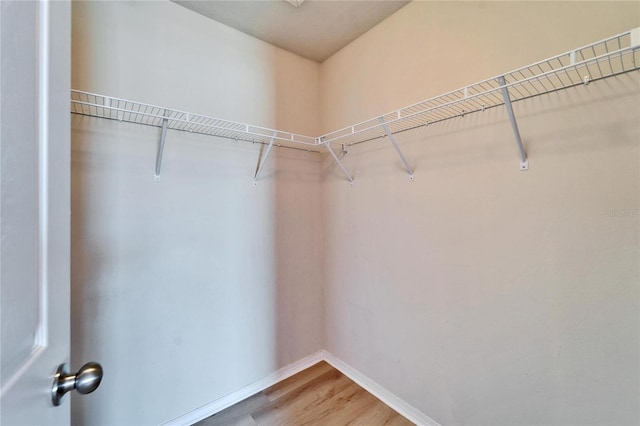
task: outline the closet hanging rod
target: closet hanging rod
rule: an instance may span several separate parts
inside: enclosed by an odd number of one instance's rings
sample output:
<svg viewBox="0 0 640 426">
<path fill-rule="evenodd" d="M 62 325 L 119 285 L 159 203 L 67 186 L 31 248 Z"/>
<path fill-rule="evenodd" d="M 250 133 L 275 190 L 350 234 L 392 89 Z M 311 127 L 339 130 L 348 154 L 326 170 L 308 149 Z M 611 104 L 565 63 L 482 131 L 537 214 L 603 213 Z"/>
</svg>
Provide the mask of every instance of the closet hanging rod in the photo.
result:
<svg viewBox="0 0 640 426">
<path fill-rule="evenodd" d="M 393 111 L 329 133 L 321 136 L 322 143 L 338 143 L 349 146 L 385 137 L 387 133 L 382 122 L 388 127 L 389 133 L 394 134 L 403 132 L 423 126 L 491 108 L 504 105 L 503 89 L 507 89 L 512 102 L 534 97 L 640 69 L 640 28 L 631 30 L 509 72 Z M 505 85 L 498 82 L 502 76 L 505 80 Z"/>
</svg>

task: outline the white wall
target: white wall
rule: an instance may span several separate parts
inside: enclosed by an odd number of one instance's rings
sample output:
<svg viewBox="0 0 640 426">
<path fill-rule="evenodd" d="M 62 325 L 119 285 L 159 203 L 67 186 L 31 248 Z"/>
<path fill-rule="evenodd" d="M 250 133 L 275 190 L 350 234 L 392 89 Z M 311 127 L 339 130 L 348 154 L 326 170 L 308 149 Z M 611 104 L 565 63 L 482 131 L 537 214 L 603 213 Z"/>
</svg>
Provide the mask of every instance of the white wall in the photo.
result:
<svg viewBox="0 0 640 426">
<path fill-rule="evenodd" d="M 517 103 L 514 108 L 530 159 L 530 171 L 519 172 L 517 152 L 505 110 L 493 109 L 396 137 L 416 173 L 412 183 L 386 139 L 352 147 L 344 163 L 356 175 L 353 188 L 346 183 L 337 168 L 329 169 L 325 189 L 325 337 L 328 350 L 442 424 L 506 425 L 525 424 L 637 424 L 639 412 L 640 342 L 639 158 L 640 82 L 635 73 Z M 640 25 L 639 3 L 453 3 L 413 2 L 329 59 L 322 65 L 323 131 L 331 130 L 532 62 Z M 624 216 L 611 216 L 614 208 Z"/>
<path fill-rule="evenodd" d="M 250 144 L 168 131 L 161 181 L 152 179 L 160 129 L 85 117 L 72 116 L 72 364 L 75 369 L 88 360 L 101 361 L 106 374 L 99 390 L 89 396 L 72 396 L 73 424 L 141 425 L 162 423 L 223 396 L 323 347 L 322 279 L 320 202 L 321 164 L 319 155 L 276 148 L 257 187 L 252 184 L 261 148 Z M 319 65 L 222 26 L 171 2 L 74 2 L 73 7 L 73 88 L 101 93 L 312 135 L 318 134 Z"/>
</svg>

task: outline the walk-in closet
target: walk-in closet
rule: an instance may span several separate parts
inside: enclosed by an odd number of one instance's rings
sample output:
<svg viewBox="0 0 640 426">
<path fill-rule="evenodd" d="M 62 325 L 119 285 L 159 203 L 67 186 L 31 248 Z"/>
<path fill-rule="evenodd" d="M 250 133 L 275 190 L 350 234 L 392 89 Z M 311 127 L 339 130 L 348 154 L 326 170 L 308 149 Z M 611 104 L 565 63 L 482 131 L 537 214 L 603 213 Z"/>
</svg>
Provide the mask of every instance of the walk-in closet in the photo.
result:
<svg viewBox="0 0 640 426">
<path fill-rule="evenodd" d="M 281 424 L 566 425 L 633 425 L 640 419 L 640 2 L 507 2 L 270 0 L 266 1 L 174 1 L 84 1 L 41 3 L 2 2 L 2 265 L 2 424 L 34 424 L 36 412 L 52 413 L 50 423 L 86 425 L 277 425 Z M 50 405 L 50 383 L 60 363 L 55 390 L 60 406 Z M 56 335 L 68 349 L 46 352 Z M 63 324 L 51 319 L 56 305 L 66 312 Z M 19 138 L 35 141 L 29 152 Z M 39 266 L 25 276 L 28 261 Z M 16 69 L 38 69 L 32 77 Z M 67 283 L 59 293 L 53 281 Z M 25 278 L 34 285 L 11 284 Z M 64 332 L 42 331 L 55 325 Z"/>
</svg>

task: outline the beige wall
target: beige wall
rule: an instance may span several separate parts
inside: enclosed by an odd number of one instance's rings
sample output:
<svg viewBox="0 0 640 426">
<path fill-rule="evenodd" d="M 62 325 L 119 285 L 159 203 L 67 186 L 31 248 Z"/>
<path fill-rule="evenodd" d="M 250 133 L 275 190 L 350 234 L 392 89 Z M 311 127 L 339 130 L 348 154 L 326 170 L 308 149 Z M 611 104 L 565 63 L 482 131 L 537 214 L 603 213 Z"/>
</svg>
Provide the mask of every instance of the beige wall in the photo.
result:
<svg viewBox="0 0 640 426">
<path fill-rule="evenodd" d="M 384 21 L 328 59 L 322 65 L 322 132 L 325 133 L 467 85 L 630 29 L 638 26 L 640 7 L 637 2 L 559 2 L 483 2 L 413 1 Z"/>
<path fill-rule="evenodd" d="M 74 3 L 73 18 L 73 54 L 72 59 L 73 89 L 90 90 L 118 97 L 195 112 L 225 119 L 315 136 L 319 133 L 318 110 L 320 68 L 317 63 L 280 49 L 169 2 L 107 1 L 87 2 L 79 1 Z"/>
<path fill-rule="evenodd" d="M 325 337 L 328 350 L 442 424 L 506 425 L 525 424 L 637 424 L 639 420 L 640 335 L 639 164 L 640 81 L 635 73 L 517 103 L 514 108 L 529 157 L 530 171 L 519 172 L 517 152 L 505 110 L 495 109 L 449 121 L 396 137 L 416 173 L 412 183 L 386 139 L 355 146 L 343 160 L 356 179 L 351 188 L 336 169 L 325 163 Z M 332 130 L 599 39 L 640 25 L 639 3 L 455 3 L 413 2 L 322 64 L 323 131 Z"/>
<path fill-rule="evenodd" d="M 145 425 L 162 423 L 225 395 L 323 347 L 322 270 L 320 240 L 320 155 L 282 149 L 274 149 L 258 186 L 252 186 L 261 148 L 250 144 L 169 131 L 160 183 L 153 176 L 160 129 L 93 118 L 72 116 L 72 364 L 77 367 L 90 359 L 102 362 L 106 374 L 99 390 L 88 397 L 73 396 L 73 424 Z M 227 28 L 171 2 L 74 2 L 73 7 L 73 88 L 314 135 L 318 133 L 319 65 Z"/>
<path fill-rule="evenodd" d="M 149 424 L 163 422 L 226 394 L 323 347 L 443 424 L 627 424 L 639 422 L 639 216 L 612 216 L 612 211 L 634 213 L 639 207 L 640 84 L 636 75 L 627 75 L 515 104 L 532 169 L 520 173 L 513 138 L 504 110 L 494 109 L 397 137 L 417 176 L 410 184 L 394 151 L 382 140 L 353 147 L 344 162 L 357 179 L 351 188 L 328 159 L 304 152 L 277 150 L 257 187 L 251 184 L 261 147 L 169 131 L 161 182 L 152 181 L 158 129 L 77 116 L 72 117 L 72 304 L 73 366 L 94 358 L 105 365 L 105 379 L 98 393 L 72 400 L 75 424 Z M 169 2 L 75 2 L 73 8 L 73 87 L 315 136 L 639 25 L 639 3 L 411 3 L 320 66 L 244 35 Z"/>
</svg>

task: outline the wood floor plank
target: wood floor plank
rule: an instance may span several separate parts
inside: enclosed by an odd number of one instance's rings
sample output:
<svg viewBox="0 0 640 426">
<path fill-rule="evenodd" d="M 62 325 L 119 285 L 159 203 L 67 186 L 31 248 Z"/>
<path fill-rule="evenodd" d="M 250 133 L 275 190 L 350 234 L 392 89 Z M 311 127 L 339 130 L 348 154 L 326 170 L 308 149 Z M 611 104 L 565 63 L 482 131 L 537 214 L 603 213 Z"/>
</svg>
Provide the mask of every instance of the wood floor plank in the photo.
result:
<svg viewBox="0 0 640 426">
<path fill-rule="evenodd" d="M 260 392 L 222 411 L 199 422 L 194 426 L 226 426 L 234 424 L 243 417 L 249 416 L 250 418 L 253 412 L 267 405 L 271 402 L 266 396 Z M 253 422 L 252 417 L 251 420 Z"/>
<path fill-rule="evenodd" d="M 325 362 L 321 362 L 267 389 L 252 396 L 225 410 L 198 423 L 197 426 L 362 426 L 407 426 L 413 424 L 337 370 Z"/>
<path fill-rule="evenodd" d="M 346 396 L 346 404 L 339 409 L 332 410 L 330 414 L 321 421 L 314 424 L 321 425 L 352 425 L 365 413 L 375 405 L 378 401 L 375 397 L 361 387 L 351 395 Z"/>
<path fill-rule="evenodd" d="M 348 397 L 362 389 L 359 386 L 345 376 L 342 376 L 335 381 L 335 385 L 325 394 L 318 398 L 317 402 L 286 414 L 286 416 L 282 416 L 282 420 L 285 425 L 309 425 L 321 423 L 325 418 L 329 416 L 335 411 L 343 408 L 347 403 Z"/>
<path fill-rule="evenodd" d="M 389 420 L 388 425 L 389 426 L 413 426 L 414 424 L 406 418 L 400 414 L 396 412 L 395 416 Z"/>
<path fill-rule="evenodd" d="M 277 399 L 267 406 L 253 413 L 253 417 L 259 425 L 273 425 L 296 424 L 296 417 L 325 403 L 325 401 L 349 385 L 350 380 L 337 370 L 333 369 L 326 373 L 306 383 Z"/>
<path fill-rule="evenodd" d="M 272 401 L 273 401 L 297 388 L 303 384 L 312 380 L 330 371 L 335 369 L 330 365 L 324 361 L 321 361 L 295 375 L 276 384 L 263 391 L 264 395 Z"/>
<path fill-rule="evenodd" d="M 381 401 L 379 399 L 376 404 L 361 415 L 352 423 L 353 425 L 372 426 L 409 426 L 413 424 Z"/>
<path fill-rule="evenodd" d="M 334 413 L 345 408 L 349 404 L 350 400 L 354 395 L 363 390 L 357 384 L 345 377 L 344 383 L 346 383 L 346 386 L 327 399 L 321 404 L 291 416 L 291 420 L 288 424 L 301 426 L 308 425 L 321 424 Z"/>
</svg>

